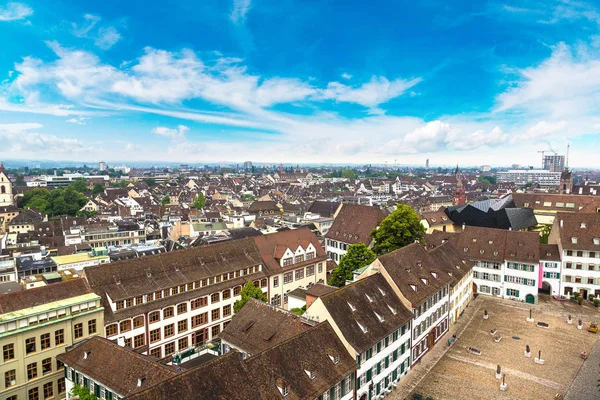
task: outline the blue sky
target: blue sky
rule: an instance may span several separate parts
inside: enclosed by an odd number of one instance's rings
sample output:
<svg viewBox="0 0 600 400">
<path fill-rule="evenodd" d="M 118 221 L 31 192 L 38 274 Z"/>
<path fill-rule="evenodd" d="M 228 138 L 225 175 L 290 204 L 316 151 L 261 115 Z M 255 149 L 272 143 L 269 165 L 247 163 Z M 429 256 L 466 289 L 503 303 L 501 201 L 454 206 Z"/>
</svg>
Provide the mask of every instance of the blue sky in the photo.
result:
<svg viewBox="0 0 600 400">
<path fill-rule="evenodd" d="M 423 164 L 428 157 L 432 165 L 522 164 L 539 166 L 541 159 L 536 151 L 553 148 L 563 154 L 571 142 L 571 167 L 599 167 L 600 93 L 600 7 L 591 2 L 568 0 L 522 1 L 359 1 L 293 0 L 113 1 L 0 1 L 0 33 L 3 47 L 0 56 L 0 158 L 22 158 L 70 160 L 209 162 L 251 160 L 278 163 L 354 163 Z"/>
</svg>

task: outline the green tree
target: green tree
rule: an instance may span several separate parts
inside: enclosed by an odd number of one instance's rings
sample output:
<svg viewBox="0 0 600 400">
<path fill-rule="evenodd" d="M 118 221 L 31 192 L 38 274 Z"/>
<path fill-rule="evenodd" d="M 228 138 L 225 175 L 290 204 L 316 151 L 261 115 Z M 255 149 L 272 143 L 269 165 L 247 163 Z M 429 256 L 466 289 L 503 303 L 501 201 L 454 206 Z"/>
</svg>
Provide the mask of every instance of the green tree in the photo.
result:
<svg viewBox="0 0 600 400">
<path fill-rule="evenodd" d="M 92 191 L 93 194 L 99 194 L 104 192 L 105 188 L 101 184 L 97 183 L 96 183 L 93 188 Z"/>
<path fill-rule="evenodd" d="M 166 205 L 171 203 L 170 202 L 171 200 L 169 195 L 165 195 L 162 199 L 162 205 Z"/>
<path fill-rule="evenodd" d="M 21 208 L 35 208 L 50 216 L 67 215 L 77 215 L 78 211 L 88 202 L 88 198 L 70 186 L 65 189 L 59 188 L 49 191 L 46 189 L 37 188 L 26 192 L 19 202 Z"/>
<path fill-rule="evenodd" d="M 238 313 L 242 308 L 249 300 L 251 298 L 253 298 L 263 302 L 265 302 L 268 300 L 261 289 L 258 287 L 256 287 L 252 281 L 248 281 L 244 286 L 240 292 L 241 298 L 234 303 L 234 313 Z"/>
<path fill-rule="evenodd" d="M 383 220 L 379 227 L 374 229 L 371 233 L 371 237 L 375 242 L 373 249 L 377 255 L 385 254 L 407 245 L 423 239 L 425 231 L 425 229 L 421 223 L 418 215 L 410 206 L 403 204 L 398 204 L 396 210 Z"/>
<path fill-rule="evenodd" d="M 155 179 L 153 178 L 147 178 L 143 180 L 149 187 L 153 187 L 157 185 L 157 183 Z"/>
<path fill-rule="evenodd" d="M 205 197 L 203 193 L 199 193 L 194 199 L 192 207 L 196 209 L 201 209 L 205 206 L 206 202 L 206 201 Z"/>
<path fill-rule="evenodd" d="M 354 180 L 356 179 L 356 174 L 353 170 L 349 169 L 344 169 L 341 174 L 342 178 L 344 178 Z"/>
<path fill-rule="evenodd" d="M 376 259 L 376 254 L 363 243 L 357 243 L 349 246 L 346 254 L 341 259 L 338 267 L 333 270 L 329 281 L 329 285 L 339 287 L 346 285 L 346 280 L 351 280 L 353 277 L 353 272 L 370 264 Z"/>
<path fill-rule="evenodd" d="M 24 176 L 21 174 L 16 174 L 14 184 L 16 186 L 25 186 L 26 184 L 25 179 L 24 181 Z"/>
<path fill-rule="evenodd" d="M 88 190 L 86 180 L 82 178 L 78 178 L 73 181 L 72 182 L 68 187 L 69 187 L 81 193 L 85 192 Z"/>
<path fill-rule="evenodd" d="M 79 400 L 98 400 L 98 397 L 94 395 L 96 394 L 91 393 L 87 387 L 82 386 L 78 385 L 74 385 L 74 386 L 71 390 L 71 394 L 74 396 L 79 396 Z"/>
<path fill-rule="evenodd" d="M 540 243 L 545 244 L 547 244 L 550 233 L 551 233 L 552 225 L 546 224 L 545 223 L 541 231 L 540 232 Z"/>
</svg>

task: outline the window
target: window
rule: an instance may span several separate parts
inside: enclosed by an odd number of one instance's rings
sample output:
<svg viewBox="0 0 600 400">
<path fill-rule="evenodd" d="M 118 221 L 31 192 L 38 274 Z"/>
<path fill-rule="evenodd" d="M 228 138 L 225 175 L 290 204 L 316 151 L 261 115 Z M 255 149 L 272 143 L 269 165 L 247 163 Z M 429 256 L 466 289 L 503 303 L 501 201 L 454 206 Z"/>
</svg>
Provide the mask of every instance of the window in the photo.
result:
<svg viewBox="0 0 600 400">
<path fill-rule="evenodd" d="M 208 321 L 208 313 L 206 312 L 199 315 L 194 316 L 192 319 L 192 328 L 206 324 Z"/>
<path fill-rule="evenodd" d="M 36 378 L 38 374 L 37 371 L 37 363 L 34 362 L 27 365 L 27 376 L 28 380 L 30 380 Z"/>
<path fill-rule="evenodd" d="M 571 262 L 567 262 L 565 266 L 567 269 L 572 269 L 572 264 Z"/>
<path fill-rule="evenodd" d="M 161 333 L 160 332 L 160 328 L 158 328 L 151 331 L 150 332 L 150 343 L 154 343 L 160 341 L 160 337 Z"/>
<path fill-rule="evenodd" d="M 298 280 L 303 279 L 304 277 L 304 270 L 303 268 L 295 271 L 295 279 Z"/>
<path fill-rule="evenodd" d="M 174 324 L 171 324 L 164 327 L 164 337 L 167 338 L 172 336 L 175 334 L 174 329 Z"/>
<path fill-rule="evenodd" d="M 567 250 L 567 256 L 572 256 L 573 254 L 572 250 Z"/>
<path fill-rule="evenodd" d="M 42 374 L 44 375 L 51 372 L 52 370 L 52 359 L 50 358 L 45 358 L 47 359 L 42 360 Z"/>
<path fill-rule="evenodd" d="M 241 290 L 241 286 L 238 286 L 234 288 L 233 291 L 234 296 L 238 296 L 240 294 Z"/>
<path fill-rule="evenodd" d="M 96 333 L 97 331 L 96 319 L 93 319 L 88 321 L 88 335 L 91 335 Z M 132 322 L 130 321 L 126 321 L 130 324 Z"/>
<path fill-rule="evenodd" d="M 57 371 L 61 371 L 64 367 L 64 363 L 62 361 L 58 360 L 56 360 L 56 369 Z"/>
<path fill-rule="evenodd" d="M 283 261 L 283 266 L 285 267 L 291 265 L 292 265 L 293 260 L 290 256 L 289 258 L 285 258 Z"/>
<path fill-rule="evenodd" d="M 26 350 L 26 354 L 34 353 L 36 350 L 36 340 L 33 336 L 33 338 L 30 338 L 26 339 L 26 345 L 25 343 Z"/>
<path fill-rule="evenodd" d="M 284 285 L 293 281 L 293 273 L 291 272 L 289 272 L 284 274 L 283 281 Z"/>
<path fill-rule="evenodd" d="M 219 310 L 218 308 L 211 311 L 211 320 L 214 321 L 219 319 L 220 317 L 220 308 Z"/>
<path fill-rule="evenodd" d="M 191 303 L 191 308 L 192 310 L 206 306 L 208 303 L 207 297 L 203 297 L 193 300 Z"/>
<path fill-rule="evenodd" d="M 583 257 L 583 251 L 577 251 L 577 257 Z"/>
<path fill-rule="evenodd" d="M 304 261 L 304 256 L 302 255 L 300 255 L 295 257 L 294 263 L 299 263 Z"/>
<path fill-rule="evenodd" d="M 145 342 L 144 338 L 144 334 L 141 334 L 134 337 L 134 348 L 138 348 L 144 346 Z"/>
<path fill-rule="evenodd" d="M 174 353 L 175 351 L 175 344 L 176 343 L 172 342 L 165 345 L 165 357 L 170 355 Z"/>
<path fill-rule="evenodd" d="M 61 378 L 59 378 L 57 382 L 57 390 L 59 394 L 63 393 L 66 391 L 65 378 L 63 377 Z"/>
<path fill-rule="evenodd" d="M 231 305 L 227 305 L 223 307 L 223 315 L 224 317 L 232 315 L 231 314 Z"/>
<path fill-rule="evenodd" d="M 276 276 L 274 277 L 273 278 L 273 287 L 278 287 L 279 285 L 279 278 L 280 277 Z"/>
<path fill-rule="evenodd" d="M 55 344 L 56 346 L 60 345 L 64 343 L 64 329 L 60 329 L 55 331 Z"/>
<path fill-rule="evenodd" d="M 74 325 L 74 338 L 77 339 L 83 337 L 83 324 L 81 323 Z"/>
<path fill-rule="evenodd" d="M 318 266 L 318 273 L 322 273 L 323 269 L 323 263 L 319 263 Z"/>
<path fill-rule="evenodd" d="M 174 308 L 172 307 L 168 307 L 163 310 L 163 319 L 165 319 L 170 318 L 174 316 Z"/>
<path fill-rule="evenodd" d="M 143 303 L 143 296 L 136 296 L 135 301 L 136 305 L 144 304 Z"/>
<path fill-rule="evenodd" d="M 106 327 L 106 336 L 108 337 L 116 335 L 118 333 L 117 330 L 117 324 L 111 324 Z"/>
<path fill-rule="evenodd" d="M 36 388 L 29 389 L 28 392 L 28 400 L 38 400 L 39 398 L 39 391 L 38 387 L 34 387 Z"/>
<path fill-rule="evenodd" d="M 589 264 L 588 266 L 588 270 L 593 271 L 595 268 L 594 264 Z"/>
<path fill-rule="evenodd" d="M 48 399 L 54 396 L 53 389 L 53 382 L 49 382 L 43 385 L 43 391 L 44 399 Z"/>
<path fill-rule="evenodd" d="M 156 322 L 160 320 L 160 314 L 158 311 L 154 311 L 149 314 L 149 322 L 152 323 Z"/>
<path fill-rule="evenodd" d="M 150 355 L 152 356 L 160 359 L 162 354 L 161 349 L 160 347 L 153 349 L 150 351 Z"/>
<path fill-rule="evenodd" d="M 588 284 L 594 284 L 594 278 L 590 278 L 592 277 L 588 278 Z"/>
<path fill-rule="evenodd" d="M 214 325 L 211 330 L 212 336 L 214 339 L 220 332 L 220 326 L 218 325 Z"/>
<path fill-rule="evenodd" d="M 310 253 L 306 253 L 306 260 L 310 260 L 314 258 L 315 258 L 315 252 L 308 252 Z"/>
<path fill-rule="evenodd" d="M 126 332 L 130 330 L 132 325 L 131 320 L 120 321 L 120 331 L 121 333 Z"/>
<path fill-rule="evenodd" d="M 211 304 L 213 304 L 220 301 L 220 293 L 213 293 L 211 296 Z"/>
<path fill-rule="evenodd" d="M 309 265 L 306 269 L 306 275 L 307 277 L 315 275 L 314 274 L 314 265 L 310 266 Z"/>
<path fill-rule="evenodd" d="M 177 305 L 177 314 L 179 315 L 187 312 L 187 305 L 186 303 L 182 303 Z"/>
<path fill-rule="evenodd" d="M 3 358 L 4 362 L 11 360 L 15 358 L 14 348 L 14 344 L 11 343 L 3 346 Z"/>
<path fill-rule="evenodd" d="M 178 322 L 178 333 L 184 332 L 187 331 L 187 318 L 186 320 L 182 320 Z"/>
<path fill-rule="evenodd" d="M 186 337 L 182 337 L 184 338 L 179 339 L 178 344 L 178 350 L 180 350 L 180 351 L 188 348 L 188 338 Z"/>
<path fill-rule="evenodd" d="M 50 335 L 51 334 L 47 333 L 40 336 L 40 344 L 41 350 L 46 350 L 44 349 L 50 348 L 51 344 L 50 343 Z"/>
<path fill-rule="evenodd" d="M 133 327 L 134 329 L 145 326 L 144 325 L 144 318 L 143 316 L 139 316 L 133 319 Z"/>
<path fill-rule="evenodd" d="M 13 369 L 5 372 L 5 388 L 9 388 L 15 385 L 16 385 L 16 370 Z"/>
</svg>

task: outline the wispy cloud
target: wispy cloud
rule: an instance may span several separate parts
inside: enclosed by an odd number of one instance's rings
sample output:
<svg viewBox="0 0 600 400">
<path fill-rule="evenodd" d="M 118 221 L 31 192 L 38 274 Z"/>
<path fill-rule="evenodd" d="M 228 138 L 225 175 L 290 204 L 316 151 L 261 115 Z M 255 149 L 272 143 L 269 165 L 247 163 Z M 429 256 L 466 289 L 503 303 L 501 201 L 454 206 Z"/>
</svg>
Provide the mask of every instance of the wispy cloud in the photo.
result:
<svg viewBox="0 0 600 400">
<path fill-rule="evenodd" d="M 76 117 L 68 119 L 67 118 L 66 122 L 79 125 L 86 125 L 87 121 L 91 118 L 83 117 Z"/>
<path fill-rule="evenodd" d="M 21 154 L 38 155 L 42 153 L 59 154 L 68 154 L 77 153 L 89 150 L 79 139 L 71 138 L 62 138 L 55 135 L 36 132 L 44 126 L 38 123 L 14 123 L 12 124 L 0 124 L 0 139 L 3 143 L 3 149 L 8 153 L 12 152 Z"/>
<path fill-rule="evenodd" d="M 180 125 L 176 128 L 171 128 L 160 126 L 153 129 L 152 132 L 158 135 L 166 137 L 173 139 L 182 139 L 185 137 L 185 133 L 189 131 L 189 127 L 184 125 Z"/>
<path fill-rule="evenodd" d="M 72 22 L 72 33 L 76 36 L 93 40 L 96 46 L 103 50 L 107 50 L 109 49 L 122 39 L 122 37 L 118 30 L 113 26 L 100 26 L 102 18 L 100 16 L 92 14 L 85 14 L 83 17 L 84 21 L 81 23 Z"/>
<path fill-rule="evenodd" d="M 252 6 L 251 0 L 233 0 L 232 9 L 230 16 L 230 20 L 235 24 L 244 24 L 246 21 L 247 15 Z"/>
<path fill-rule="evenodd" d="M 0 6 L 0 21 L 8 21 L 21 20 L 33 15 L 34 12 L 32 8 L 22 3 L 14 2 L 10 2 L 4 7 Z"/>
</svg>

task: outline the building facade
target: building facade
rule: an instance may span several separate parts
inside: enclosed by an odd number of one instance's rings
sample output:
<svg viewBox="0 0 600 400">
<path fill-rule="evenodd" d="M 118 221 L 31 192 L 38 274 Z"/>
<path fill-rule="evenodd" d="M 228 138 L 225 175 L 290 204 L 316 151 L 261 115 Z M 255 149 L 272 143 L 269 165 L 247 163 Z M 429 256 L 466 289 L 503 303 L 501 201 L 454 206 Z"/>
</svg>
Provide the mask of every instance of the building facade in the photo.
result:
<svg viewBox="0 0 600 400">
<path fill-rule="evenodd" d="M 0 305 L 2 312 L 0 316 L 0 345 L 3 355 L 0 373 L 4 378 L 4 385 L 0 391 L 2 398 L 9 400 L 28 399 L 32 400 L 53 398 L 62 399 L 66 394 L 66 386 L 62 364 L 57 358 L 66 348 L 87 338 L 102 334 L 104 315 L 99 296 L 93 293 L 82 279 L 72 281 L 0 296 Z"/>
<path fill-rule="evenodd" d="M 561 172 L 555 172 L 544 170 L 509 170 L 496 173 L 497 180 L 499 183 L 510 182 L 514 183 L 518 185 L 536 184 L 540 186 L 553 187 L 558 187 L 561 182 Z"/>
</svg>

